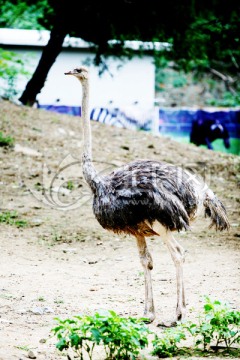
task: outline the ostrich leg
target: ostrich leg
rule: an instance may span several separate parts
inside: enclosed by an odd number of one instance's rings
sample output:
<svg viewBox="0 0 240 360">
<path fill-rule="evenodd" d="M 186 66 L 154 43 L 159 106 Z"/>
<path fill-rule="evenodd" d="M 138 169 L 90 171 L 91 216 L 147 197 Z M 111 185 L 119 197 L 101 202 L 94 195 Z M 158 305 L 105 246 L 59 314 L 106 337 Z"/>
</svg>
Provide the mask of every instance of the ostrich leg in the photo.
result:
<svg viewBox="0 0 240 360">
<path fill-rule="evenodd" d="M 177 298 L 176 317 L 176 321 L 174 321 L 169 325 L 172 326 L 176 325 L 176 322 L 179 321 L 184 320 L 185 314 L 186 314 L 185 293 L 184 291 L 183 272 L 184 254 L 185 252 L 181 245 L 175 239 L 170 231 L 166 231 L 164 238 L 164 240 L 170 252 L 172 258 L 175 265 L 176 270 L 177 288 Z"/>
<path fill-rule="evenodd" d="M 146 242 L 144 236 L 140 235 L 136 236 L 140 260 L 144 270 L 145 286 L 145 303 L 144 318 L 147 318 L 151 323 L 155 318 L 155 313 L 153 299 L 153 297 L 151 275 L 150 271 L 152 270 L 153 266 L 153 264 L 151 255 L 148 250 Z"/>
</svg>

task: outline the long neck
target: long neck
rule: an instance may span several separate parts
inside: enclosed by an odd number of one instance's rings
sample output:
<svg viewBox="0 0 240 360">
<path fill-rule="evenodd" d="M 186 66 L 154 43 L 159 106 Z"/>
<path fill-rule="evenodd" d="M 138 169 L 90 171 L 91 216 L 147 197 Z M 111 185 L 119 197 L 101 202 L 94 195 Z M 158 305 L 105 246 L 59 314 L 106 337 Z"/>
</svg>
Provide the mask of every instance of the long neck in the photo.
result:
<svg viewBox="0 0 240 360">
<path fill-rule="evenodd" d="M 92 143 L 91 128 L 89 114 L 89 81 L 84 81 L 82 84 L 82 101 L 81 116 L 82 118 L 84 142 L 83 147 L 83 154 L 84 154 L 88 157 L 91 162 L 92 160 Z"/>
<path fill-rule="evenodd" d="M 93 165 L 92 160 L 92 148 L 91 129 L 89 113 L 89 81 L 82 81 L 82 105 L 81 112 L 83 131 L 83 153 L 82 158 L 83 174 L 86 181 L 91 188 L 93 192 L 95 192 L 100 181 L 100 177 L 97 174 L 97 172 Z"/>
</svg>

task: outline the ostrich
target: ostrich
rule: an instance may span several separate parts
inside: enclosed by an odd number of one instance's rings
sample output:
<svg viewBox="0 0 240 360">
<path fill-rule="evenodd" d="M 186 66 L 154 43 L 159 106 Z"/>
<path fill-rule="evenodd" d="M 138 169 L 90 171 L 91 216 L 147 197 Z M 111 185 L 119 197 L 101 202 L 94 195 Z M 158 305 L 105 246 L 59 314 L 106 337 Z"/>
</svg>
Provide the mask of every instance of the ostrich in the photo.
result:
<svg viewBox="0 0 240 360">
<path fill-rule="evenodd" d="M 183 277 L 184 250 L 174 237 L 173 233 L 177 231 L 188 230 L 191 222 L 195 219 L 201 207 L 205 208 L 205 215 L 211 218 L 210 227 L 215 226 L 216 230 L 229 229 L 229 223 L 225 208 L 221 202 L 207 186 L 204 182 L 198 179 L 194 175 L 175 166 L 162 162 L 147 160 L 136 160 L 125 165 L 104 176 L 98 174 L 92 162 L 91 128 L 89 114 L 89 72 L 87 67 L 80 67 L 65 73 L 65 75 L 74 75 L 82 84 L 82 117 L 84 138 L 82 160 L 83 175 L 93 194 L 93 211 L 97 220 L 103 228 L 118 233 L 132 234 L 136 239 L 141 263 L 144 269 L 145 287 L 145 301 L 144 318 L 151 323 L 155 318 L 155 313 L 151 277 L 151 271 L 153 267 L 153 262 L 145 238 L 154 235 L 160 236 L 167 245 L 176 268 L 177 288 L 177 295 L 176 318 L 166 326 L 174 326 L 177 321 L 182 321 L 186 314 L 186 308 Z"/>
</svg>

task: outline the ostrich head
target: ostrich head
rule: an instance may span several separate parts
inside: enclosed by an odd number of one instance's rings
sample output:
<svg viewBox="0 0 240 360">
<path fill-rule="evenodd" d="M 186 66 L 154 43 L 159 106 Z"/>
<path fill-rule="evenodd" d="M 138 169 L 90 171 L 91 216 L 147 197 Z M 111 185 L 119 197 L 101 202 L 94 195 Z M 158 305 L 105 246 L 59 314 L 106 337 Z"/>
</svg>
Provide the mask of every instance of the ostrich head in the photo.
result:
<svg viewBox="0 0 240 360">
<path fill-rule="evenodd" d="M 72 75 L 79 79 L 81 81 L 87 80 L 88 78 L 88 69 L 86 67 L 82 66 L 78 68 L 76 68 L 68 72 L 65 72 L 65 75 Z"/>
</svg>

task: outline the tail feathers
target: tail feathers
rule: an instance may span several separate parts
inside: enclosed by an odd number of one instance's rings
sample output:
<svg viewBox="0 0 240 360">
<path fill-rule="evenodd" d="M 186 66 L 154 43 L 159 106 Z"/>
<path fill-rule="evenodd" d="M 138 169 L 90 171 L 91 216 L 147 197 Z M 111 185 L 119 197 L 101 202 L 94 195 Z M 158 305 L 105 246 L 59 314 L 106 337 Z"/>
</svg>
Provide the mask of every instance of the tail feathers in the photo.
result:
<svg viewBox="0 0 240 360">
<path fill-rule="evenodd" d="M 205 208 L 205 217 L 210 217 L 211 221 L 209 228 L 215 227 L 216 230 L 222 231 L 226 229 L 228 230 L 230 229 L 230 225 L 225 208 L 221 201 L 211 192 L 207 192 L 203 204 Z"/>
</svg>

